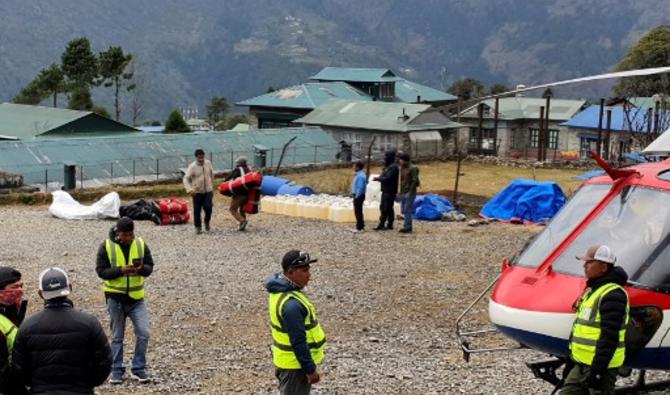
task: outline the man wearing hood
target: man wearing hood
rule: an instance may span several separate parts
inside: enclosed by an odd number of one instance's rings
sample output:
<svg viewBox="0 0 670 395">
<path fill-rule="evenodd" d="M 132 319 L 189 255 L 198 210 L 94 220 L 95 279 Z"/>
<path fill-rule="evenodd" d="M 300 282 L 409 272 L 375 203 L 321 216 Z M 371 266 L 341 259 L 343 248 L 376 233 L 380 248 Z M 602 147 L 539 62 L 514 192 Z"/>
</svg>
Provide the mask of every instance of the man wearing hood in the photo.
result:
<svg viewBox="0 0 670 395">
<path fill-rule="evenodd" d="M 273 362 L 276 368 L 276 376 L 278 380 L 278 387 L 281 395 L 301 395 L 310 393 L 312 384 L 320 382 L 320 376 L 316 366 L 323 361 L 326 342 L 325 334 L 318 321 L 314 306 L 302 290 L 308 283 L 310 279 L 310 265 L 318 260 L 310 258 L 308 253 L 296 250 L 291 250 L 285 254 L 282 260 L 282 266 L 283 272 L 270 275 L 266 280 L 265 286 L 269 294 L 269 310 L 271 331 L 273 340 L 272 347 Z"/>
<path fill-rule="evenodd" d="M 14 345 L 17 333 L 17 328 L 21 323 L 25 317 L 27 305 L 27 301 L 23 300 L 24 291 L 21 273 L 13 268 L 12 267 L 0 267 L 0 393 L 4 394 L 23 393 L 25 392 L 22 385 L 13 374 L 10 368 L 10 358 Z"/>
<path fill-rule="evenodd" d="M 110 373 L 111 365 L 111 353 L 109 343 L 101 324 L 95 316 L 74 309 L 73 302 L 69 299 L 72 289 L 68 275 L 62 268 L 52 267 L 41 272 L 38 279 L 39 295 L 44 301 L 44 309 L 24 321 L 20 326 L 13 351 L 12 362 L 16 377 L 29 387 L 31 394 L 63 395 L 68 394 L 94 394 L 94 388 L 104 383 Z"/>
<path fill-rule="evenodd" d="M 152 274 L 154 265 L 150 250 L 142 238 L 134 236 L 134 221 L 127 217 L 121 217 L 110 231 L 108 239 L 102 242 L 98 250 L 96 262 L 96 271 L 99 277 L 104 280 L 104 291 L 110 320 L 112 340 L 112 355 L 113 359 L 110 383 L 119 384 L 123 383 L 125 370 L 123 362 L 123 343 L 126 319 L 130 318 L 133 325 L 136 339 L 134 354 L 131 367 L 131 378 L 135 379 L 142 383 L 149 382 L 146 366 L 146 355 L 149 338 L 149 317 L 148 310 L 144 301 L 144 279 Z"/>
<path fill-rule="evenodd" d="M 625 354 L 625 342 L 626 328 L 629 318 L 629 305 L 628 296 L 623 287 L 627 282 L 628 276 L 621 267 L 615 266 L 616 257 L 607 245 L 591 246 L 583 257 L 576 257 L 584 262 L 584 268 L 587 281 L 585 291 L 575 304 L 576 318 L 572 328 L 570 339 L 571 358 L 574 364 L 565 381 L 561 394 L 587 394 L 591 393 L 614 394 L 615 383 L 618 369 L 623 365 Z"/>
<path fill-rule="evenodd" d="M 382 172 L 379 176 L 374 178 L 374 181 L 379 181 L 381 185 L 380 216 L 379 223 L 375 230 L 393 230 L 393 221 L 395 216 L 394 209 L 394 204 L 398 192 L 399 172 L 400 172 L 398 164 L 396 162 L 396 153 L 393 149 L 385 152 L 384 160 L 385 166 Z"/>
</svg>

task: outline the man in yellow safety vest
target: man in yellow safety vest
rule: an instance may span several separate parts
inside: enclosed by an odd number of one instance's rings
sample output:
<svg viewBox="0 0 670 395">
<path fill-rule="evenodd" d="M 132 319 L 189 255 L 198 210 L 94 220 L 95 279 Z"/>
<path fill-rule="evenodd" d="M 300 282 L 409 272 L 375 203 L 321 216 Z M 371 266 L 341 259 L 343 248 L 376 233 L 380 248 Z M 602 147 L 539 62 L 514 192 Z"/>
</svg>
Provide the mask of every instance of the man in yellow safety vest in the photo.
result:
<svg viewBox="0 0 670 395">
<path fill-rule="evenodd" d="M 270 275 L 266 280 L 266 288 L 269 294 L 269 306 L 270 324 L 273 341 L 272 348 L 273 362 L 276 368 L 276 374 L 280 395 L 301 395 L 310 393 L 312 384 L 316 384 L 321 380 L 317 367 L 323 360 L 326 341 L 325 334 L 318 320 L 314 306 L 302 290 L 308 283 L 310 279 L 310 265 L 318 260 L 310 258 L 308 253 L 295 250 L 291 250 L 285 254 L 282 260 L 282 266 L 283 272 Z"/>
<path fill-rule="evenodd" d="M 12 351 L 18 328 L 26 314 L 27 301 L 23 300 L 24 289 L 21 277 L 21 273 L 13 268 L 12 267 L 0 267 L 0 394 L 17 393 L 27 393 L 21 382 L 14 376 L 10 364 Z"/>
<path fill-rule="evenodd" d="M 629 307 L 628 296 L 623 287 L 627 282 L 628 276 L 621 267 L 615 266 L 616 258 L 611 249 L 607 245 L 591 246 L 583 257 L 577 257 L 584 262 L 584 268 L 587 281 L 585 291 L 575 304 L 576 317 L 572 328 L 569 347 L 574 366 L 566 378 L 561 394 L 614 394 L 615 383 L 618 369 L 623 365 L 625 354 L 625 336 L 629 315 Z"/>
<path fill-rule="evenodd" d="M 97 255 L 96 264 L 96 271 L 99 277 L 104 280 L 104 291 L 111 325 L 112 371 L 110 384 L 121 384 L 124 379 L 125 368 L 123 362 L 123 343 L 126 319 L 130 318 L 132 322 L 136 339 L 134 354 L 131 367 L 131 377 L 141 383 L 149 382 L 146 366 L 146 355 L 150 333 L 149 328 L 149 314 L 144 299 L 144 286 L 145 280 L 153 271 L 153 260 L 150 250 L 142 238 L 134 236 L 134 221 L 127 217 L 121 217 L 110 231 L 109 238 L 100 245 Z"/>
</svg>

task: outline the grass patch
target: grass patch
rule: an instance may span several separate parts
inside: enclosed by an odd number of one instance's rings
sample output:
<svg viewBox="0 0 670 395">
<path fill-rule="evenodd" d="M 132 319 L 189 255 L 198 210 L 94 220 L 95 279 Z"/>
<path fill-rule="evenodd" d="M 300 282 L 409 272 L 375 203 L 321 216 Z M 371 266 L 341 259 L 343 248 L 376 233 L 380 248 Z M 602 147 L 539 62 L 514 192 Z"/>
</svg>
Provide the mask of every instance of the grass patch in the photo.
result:
<svg viewBox="0 0 670 395">
<path fill-rule="evenodd" d="M 461 166 L 461 177 L 459 181 L 459 192 L 490 198 L 516 178 L 534 179 L 540 181 L 554 181 L 560 185 L 566 195 L 570 196 L 582 182 L 571 179 L 576 175 L 582 174 L 586 169 L 542 169 L 507 167 L 467 162 L 463 162 Z M 297 183 L 310 186 L 319 193 L 342 194 L 349 194 L 354 172 L 353 168 L 349 169 L 335 169 L 315 171 L 310 173 L 290 174 L 281 176 Z M 455 182 L 456 162 L 427 162 L 419 164 L 422 187 L 421 191 L 453 190 Z M 377 174 L 381 171 L 381 167 L 373 167 L 370 174 Z"/>
</svg>

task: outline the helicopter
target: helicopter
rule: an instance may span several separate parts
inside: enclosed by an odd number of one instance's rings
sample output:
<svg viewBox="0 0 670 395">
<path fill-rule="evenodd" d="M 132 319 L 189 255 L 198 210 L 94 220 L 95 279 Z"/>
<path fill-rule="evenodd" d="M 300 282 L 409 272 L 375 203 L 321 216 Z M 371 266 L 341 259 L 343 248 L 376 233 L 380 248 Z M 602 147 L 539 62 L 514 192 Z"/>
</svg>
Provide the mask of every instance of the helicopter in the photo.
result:
<svg viewBox="0 0 670 395">
<path fill-rule="evenodd" d="M 605 244 L 611 246 L 617 257 L 617 264 L 627 271 L 629 279 L 625 288 L 629 296 L 630 318 L 626 338 L 626 359 L 619 375 L 629 376 L 633 369 L 640 370 L 634 385 L 617 388 L 617 394 L 670 388 L 670 380 L 647 382 L 644 374 L 649 370 L 670 370 L 670 159 L 622 168 L 613 168 L 592 151 L 592 156 L 605 172 L 584 182 L 571 198 L 539 234 L 530 239 L 514 257 L 503 259 L 500 273 L 459 316 L 456 322 L 456 333 L 466 362 L 475 353 L 529 348 L 551 355 L 548 360 L 526 363 L 535 376 L 552 384 L 555 392 L 559 390 L 570 365 L 569 337 L 575 317 L 573 307 L 585 288 L 583 262 L 575 259 L 592 245 Z M 492 327 L 477 330 L 465 329 L 465 319 L 476 304 L 485 299 L 489 292 L 488 313 Z M 605 74 L 525 88 L 529 90 L 584 81 L 670 72 L 670 67 Z M 518 347 L 502 347 L 476 348 L 471 345 L 475 338 L 490 334 L 501 334 L 517 343 Z M 643 153 L 656 154 L 670 152 L 670 129 L 647 147 Z"/>
</svg>

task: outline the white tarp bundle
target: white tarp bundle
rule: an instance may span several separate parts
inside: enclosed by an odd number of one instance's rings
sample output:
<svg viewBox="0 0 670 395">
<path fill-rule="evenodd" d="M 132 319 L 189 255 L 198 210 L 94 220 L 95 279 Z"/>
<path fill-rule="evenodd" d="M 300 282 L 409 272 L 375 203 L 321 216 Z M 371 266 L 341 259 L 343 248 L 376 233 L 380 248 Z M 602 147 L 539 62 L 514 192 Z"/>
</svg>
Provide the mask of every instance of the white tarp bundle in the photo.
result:
<svg viewBox="0 0 670 395">
<path fill-rule="evenodd" d="M 120 198 L 117 192 L 110 192 L 92 205 L 88 206 L 83 205 L 73 199 L 69 193 L 62 191 L 52 192 L 52 203 L 48 211 L 57 218 L 79 220 L 110 218 L 119 218 Z"/>
</svg>

